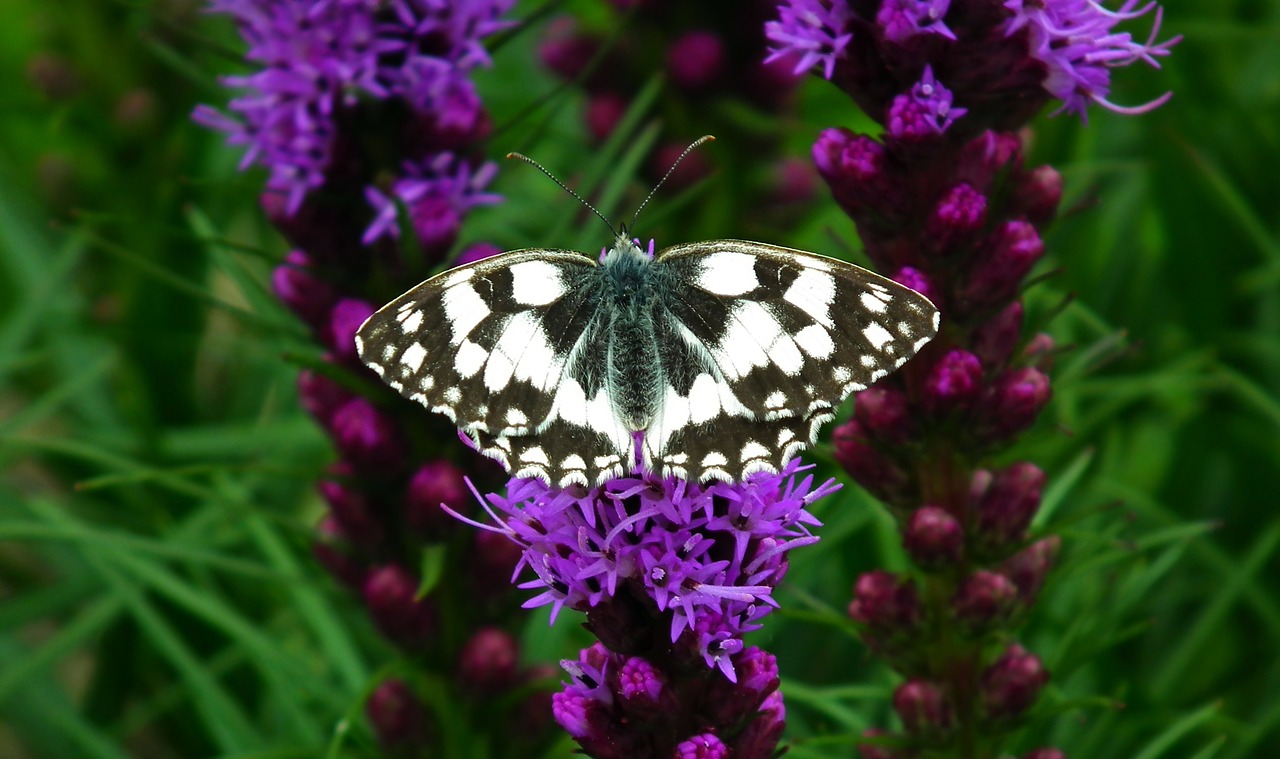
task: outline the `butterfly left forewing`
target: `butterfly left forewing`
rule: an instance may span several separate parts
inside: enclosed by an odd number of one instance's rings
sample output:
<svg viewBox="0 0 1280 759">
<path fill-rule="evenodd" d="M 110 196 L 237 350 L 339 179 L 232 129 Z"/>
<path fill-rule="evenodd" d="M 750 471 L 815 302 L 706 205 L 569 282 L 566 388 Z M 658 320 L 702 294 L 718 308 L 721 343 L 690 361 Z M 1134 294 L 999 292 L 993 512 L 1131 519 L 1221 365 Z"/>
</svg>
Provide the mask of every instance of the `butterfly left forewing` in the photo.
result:
<svg viewBox="0 0 1280 759">
<path fill-rule="evenodd" d="M 664 375 L 678 380 L 662 390 L 665 399 L 645 436 L 645 455 L 650 466 L 691 479 L 742 479 L 757 471 L 773 471 L 815 440 L 819 428 L 846 396 L 864 388 L 900 366 L 936 333 L 938 312 L 923 296 L 858 266 L 796 250 L 747 241 L 719 240 L 675 246 L 660 253 L 656 265 L 663 267 L 668 324 L 661 328 L 681 339 L 683 347 L 662 352 Z"/>
</svg>

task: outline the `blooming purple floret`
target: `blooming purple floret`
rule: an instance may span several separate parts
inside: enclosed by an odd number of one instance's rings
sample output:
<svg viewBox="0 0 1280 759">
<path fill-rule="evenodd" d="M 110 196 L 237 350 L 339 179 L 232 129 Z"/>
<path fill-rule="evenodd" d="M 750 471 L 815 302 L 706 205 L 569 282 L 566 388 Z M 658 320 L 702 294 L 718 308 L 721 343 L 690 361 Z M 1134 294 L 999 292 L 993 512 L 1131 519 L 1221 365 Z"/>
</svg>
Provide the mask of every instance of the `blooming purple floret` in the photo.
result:
<svg viewBox="0 0 1280 759">
<path fill-rule="evenodd" d="M 896 96 L 889 111 L 888 125 L 889 133 L 894 137 L 906 140 L 918 140 L 942 134 L 957 119 L 967 113 L 967 109 L 952 107 L 953 97 L 951 91 L 935 80 L 931 65 L 926 65 L 921 78 L 912 88 L 910 94 Z"/>
<path fill-rule="evenodd" d="M 519 584 L 522 588 L 542 591 L 523 605 L 530 608 L 551 604 L 554 618 L 564 607 L 586 612 L 625 592 L 649 598 L 658 612 L 669 613 L 672 643 L 682 638 L 700 653 L 708 666 L 720 668 L 731 681 L 736 677 L 730 658 L 742 650 L 741 634 L 755 629 L 776 604 L 771 592 L 787 570 L 787 551 L 819 540 L 808 528 L 821 524 L 806 508 L 839 487 L 831 480 L 818 485 L 794 459 L 779 474 L 759 473 L 740 483 L 693 484 L 677 479 L 634 476 L 616 479 L 596 488 L 555 488 L 535 479 L 512 479 L 506 496 L 488 495 L 485 506 L 499 527 L 476 525 L 504 533 L 524 549 L 517 572 L 528 571 L 535 576 Z"/>
<path fill-rule="evenodd" d="M 886 39 L 898 43 L 920 34 L 931 33 L 955 40 L 957 36 L 943 22 L 952 0 L 885 0 L 875 18 L 883 28 Z"/>
<path fill-rule="evenodd" d="M 793 73 L 800 74 L 821 63 L 825 78 L 831 79 L 836 63 L 853 37 L 848 25 L 855 16 L 844 0 L 787 0 L 779 4 L 779 20 L 767 22 L 765 26 L 766 38 L 775 45 L 764 62 L 769 63 L 790 56 L 798 57 Z"/>
<path fill-rule="evenodd" d="M 501 202 L 501 196 L 483 191 L 497 170 L 496 164 L 488 161 L 476 170 L 469 162 L 458 160 L 452 153 L 433 154 L 425 163 L 404 163 L 404 175 L 393 183 L 391 190 L 394 199 L 374 187 L 366 187 L 366 197 L 375 210 L 375 216 L 361 239 L 367 245 L 384 236 L 399 238 L 400 231 L 397 221 L 397 199 L 409 209 L 410 219 L 420 240 L 430 243 L 445 235 L 451 241 L 466 212 L 476 206 Z"/>
<path fill-rule="evenodd" d="M 295 213 L 308 193 L 323 185 L 338 143 L 339 115 L 364 100 L 401 99 L 418 113 L 428 114 L 439 130 L 474 121 L 481 107 L 467 72 L 489 62 L 479 39 L 508 25 L 499 17 L 509 9 L 514 0 L 397 0 L 388 6 L 363 0 L 215 0 L 210 9 L 233 17 L 250 48 L 245 58 L 263 66 L 255 74 L 223 78 L 226 85 L 246 91 L 228 104 L 230 114 L 202 105 L 193 113 L 197 123 L 229 133 L 229 143 L 248 146 L 241 167 L 258 163 L 270 169 L 269 190 L 285 195 L 287 212 Z"/>
<path fill-rule="evenodd" d="M 1106 100 L 1110 89 L 1110 68 L 1127 65 L 1141 60 L 1159 69 L 1158 57 L 1168 55 L 1172 46 L 1181 40 L 1181 34 L 1163 42 L 1156 42 L 1163 16 L 1163 8 L 1153 1 L 1136 8 L 1140 0 L 1127 0 L 1115 11 L 1108 10 L 1093 0 L 1008 0 L 1003 4 L 1013 14 L 1005 24 L 1005 33 L 1010 36 L 1024 27 L 1028 30 L 1030 53 L 1048 67 L 1048 74 L 1043 83 L 1044 88 L 1064 104 L 1054 113 L 1073 112 L 1085 119 L 1088 102 L 1095 102 L 1113 111 L 1128 114 L 1142 113 L 1160 106 L 1172 96 L 1171 91 L 1143 105 L 1132 107 L 1119 106 Z M 1154 9 L 1155 13 L 1152 30 L 1144 43 L 1134 41 L 1131 34 L 1112 32 L 1117 23 L 1146 15 Z"/>
</svg>

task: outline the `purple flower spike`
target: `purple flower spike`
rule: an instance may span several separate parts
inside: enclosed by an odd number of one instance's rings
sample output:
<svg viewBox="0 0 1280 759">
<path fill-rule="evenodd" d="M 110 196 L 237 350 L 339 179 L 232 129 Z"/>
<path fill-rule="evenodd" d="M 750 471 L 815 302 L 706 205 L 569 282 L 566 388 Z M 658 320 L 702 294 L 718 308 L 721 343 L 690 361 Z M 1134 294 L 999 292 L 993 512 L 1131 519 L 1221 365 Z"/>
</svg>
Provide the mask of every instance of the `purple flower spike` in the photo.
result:
<svg viewBox="0 0 1280 759">
<path fill-rule="evenodd" d="M 957 36 L 942 22 L 950 6 L 951 0 L 884 0 L 876 17 L 876 22 L 883 27 L 885 38 L 895 43 L 901 43 L 917 35 L 929 33 L 936 34 L 954 41 Z"/>
<path fill-rule="evenodd" d="M 913 85 L 910 94 L 896 96 L 888 111 L 887 126 L 889 135 L 897 139 L 912 142 L 923 141 L 943 134 L 955 120 L 967 113 L 967 109 L 952 107 L 953 97 L 952 92 L 935 79 L 931 66 L 926 65 L 920 81 Z"/>
<path fill-rule="evenodd" d="M 1012 35 L 1025 28 L 1031 55 L 1043 63 L 1048 70 L 1041 86 L 1064 104 L 1055 113 L 1074 112 L 1086 121 L 1088 104 L 1093 101 L 1117 113 L 1137 114 L 1149 111 L 1165 103 L 1171 96 L 1171 91 L 1143 105 L 1132 107 L 1116 105 L 1107 99 L 1110 89 L 1110 69 L 1142 61 L 1160 69 L 1157 58 L 1168 55 L 1172 46 L 1181 40 L 1180 35 L 1163 42 L 1157 42 L 1164 9 L 1153 1 L 1138 8 L 1140 0 L 1127 0 L 1115 11 L 1108 10 L 1095 0 L 1008 0 L 1003 4 L 1012 14 L 1005 24 L 1005 35 Z M 1154 9 L 1155 14 L 1151 32 L 1146 42 L 1135 42 L 1131 34 L 1114 32 L 1112 28 L 1121 22 L 1144 16 Z"/>
<path fill-rule="evenodd" d="M 798 75 L 821 63 L 824 78 L 831 79 L 838 58 L 842 57 L 853 36 L 849 26 L 854 17 L 845 0 L 786 0 L 778 5 L 779 20 L 767 22 L 764 27 L 767 39 L 775 45 L 766 59 L 766 63 L 791 56 L 799 58 L 793 71 Z"/>
</svg>

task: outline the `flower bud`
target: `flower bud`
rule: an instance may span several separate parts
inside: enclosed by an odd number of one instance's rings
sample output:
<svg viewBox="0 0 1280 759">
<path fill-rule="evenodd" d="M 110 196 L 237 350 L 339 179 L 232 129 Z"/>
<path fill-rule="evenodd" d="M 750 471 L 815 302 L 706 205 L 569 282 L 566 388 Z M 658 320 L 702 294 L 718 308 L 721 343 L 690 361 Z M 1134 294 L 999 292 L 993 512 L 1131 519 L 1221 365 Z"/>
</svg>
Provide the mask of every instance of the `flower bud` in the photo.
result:
<svg viewBox="0 0 1280 759">
<path fill-rule="evenodd" d="M 342 455 L 358 472 L 392 473 L 402 469 L 405 449 L 399 429 L 391 418 L 360 397 L 355 397 L 344 404 L 332 415 L 331 430 L 335 445 Z"/>
<path fill-rule="evenodd" d="M 891 502 L 901 498 L 909 482 L 907 474 L 891 459 L 885 456 L 872 446 L 857 421 L 852 420 L 834 429 L 832 436 L 835 460 L 843 466 L 856 481 L 870 492 L 883 500 Z"/>
<path fill-rule="evenodd" d="M 341 362 L 356 364 L 358 360 L 354 339 L 357 330 L 376 310 L 371 304 L 363 300 L 346 298 L 338 301 L 331 310 L 324 331 L 323 339 L 329 347 L 335 359 Z"/>
<path fill-rule="evenodd" d="M 1009 438 L 1028 428 L 1051 398 L 1052 392 L 1049 377 L 1038 369 L 1028 367 L 1005 372 L 988 390 L 983 400 L 981 430 L 987 439 L 1000 440 Z"/>
<path fill-rule="evenodd" d="M 409 650 L 421 650 L 437 630 L 437 611 L 428 599 L 415 599 L 419 583 L 408 571 L 397 565 L 391 564 L 375 568 L 368 574 L 363 590 L 364 601 L 376 626 L 391 641 Z"/>
<path fill-rule="evenodd" d="M 660 177 L 670 174 L 666 181 L 666 186 L 675 189 L 682 189 L 690 187 L 710 174 L 712 167 L 706 153 L 694 151 L 680 158 L 688 146 L 685 142 L 667 144 L 658 148 L 653 157 L 651 167 L 654 175 Z"/>
<path fill-rule="evenodd" d="M 844 128 L 828 128 L 821 133 L 812 150 L 814 162 L 819 172 L 828 183 L 838 204 L 856 220 L 865 219 L 871 213 L 897 218 L 902 206 L 900 189 L 887 180 L 885 150 L 882 144 L 864 135 L 857 135 Z"/>
<path fill-rule="evenodd" d="M 947 191 L 935 207 L 927 223 L 925 237 L 934 255 L 948 256 L 972 245 L 978 234 L 986 223 L 987 203 L 985 196 L 967 183 L 961 182 Z"/>
<path fill-rule="evenodd" d="M 974 532 L 971 538 L 980 555 L 997 555 L 1022 540 L 1026 529 L 1038 509 L 1045 480 L 1044 472 L 1030 462 L 1017 462 L 994 476 L 976 504 Z M 975 472 L 975 485 L 980 478 Z"/>
<path fill-rule="evenodd" d="M 909 633 L 918 628 L 922 621 L 923 614 L 914 584 L 909 580 L 901 581 L 892 573 L 880 570 L 860 575 L 854 586 L 855 597 L 848 607 L 848 613 L 851 618 L 878 633 L 889 634 Z"/>
<path fill-rule="evenodd" d="M 519 651 L 519 645 L 515 638 L 505 631 L 492 627 L 485 627 L 476 631 L 463 647 L 459 655 L 459 675 L 464 685 L 479 692 L 487 694 L 497 694 L 511 687 L 516 681 Z"/>
<path fill-rule="evenodd" d="M 557 20 L 547 27 L 547 36 L 538 47 L 538 55 L 544 65 L 565 80 L 572 80 L 582 71 L 595 55 L 600 45 L 599 41 L 577 33 L 573 20 L 566 17 Z"/>
<path fill-rule="evenodd" d="M 668 690 L 667 677 L 647 660 L 640 657 L 630 657 L 618 671 L 617 694 L 621 708 L 625 711 L 629 718 L 645 722 L 655 721 L 675 706 Z"/>
<path fill-rule="evenodd" d="M 964 541 L 963 528 L 957 519 L 943 508 L 927 505 L 918 509 L 911 515 L 904 532 L 904 547 L 915 562 L 925 569 L 939 569 L 955 565 L 963 557 Z"/>
<path fill-rule="evenodd" d="M 940 416 L 969 408 L 977 399 L 982 389 L 983 369 L 978 357 L 964 350 L 955 349 L 948 352 L 932 367 L 924 383 L 923 396 L 924 405 L 931 413 Z"/>
<path fill-rule="evenodd" d="M 54 53 L 40 52 L 35 54 L 26 62 L 25 71 L 27 82 L 46 99 L 52 101 L 69 100 L 82 90 L 83 82 L 81 75 L 71 61 Z"/>
<path fill-rule="evenodd" d="M 986 713 L 994 719 L 1017 717 L 1033 704 L 1040 691 L 1049 679 L 1049 674 L 1037 657 L 1015 644 L 982 674 L 980 682 L 981 699 Z"/>
<path fill-rule="evenodd" d="M 366 493 L 343 482 L 333 479 L 319 481 L 318 488 L 329 505 L 336 524 L 347 541 L 367 553 L 375 553 L 380 549 L 387 535 L 383 516 Z M 341 476 L 350 473 L 347 467 L 340 465 L 335 468 L 334 474 Z"/>
<path fill-rule="evenodd" d="M 628 108 L 628 101 L 619 94 L 611 92 L 602 92 L 591 96 L 588 100 L 585 117 L 587 128 L 592 137 L 598 142 L 602 142 L 608 138 L 625 115 Z"/>
<path fill-rule="evenodd" d="M 439 540 L 443 531 L 454 524 L 454 519 L 441 509 L 442 503 L 460 514 L 465 514 L 470 510 L 471 496 L 466 486 L 462 470 L 450 461 L 441 459 L 429 462 L 420 467 L 410 480 L 405 500 L 405 523 L 421 537 Z"/>
<path fill-rule="evenodd" d="M 708 732 L 692 737 L 677 744 L 673 755 L 674 759 L 727 759 L 730 755 L 729 748 L 713 733 Z"/>
<path fill-rule="evenodd" d="M 695 30 L 684 34 L 671 43 L 667 50 L 666 67 L 672 82 L 679 89 L 692 93 L 705 92 L 717 86 L 725 75 L 726 61 L 726 51 L 723 43 L 717 35 L 709 31 Z"/>
<path fill-rule="evenodd" d="M 758 714 L 734 740 L 732 756 L 736 759 L 770 759 L 777 755 L 777 746 L 786 725 L 786 713 L 782 691 L 774 690 L 764 700 L 760 706 Z"/>
<path fill-rule="evenodd" d="M 430 730 L 430 715 L 408 685 L 403 680 L 391 678 L 384 681 L 370 694 L 365 710 L 381 745 L 386 749 L 397 750 L 425 744 Z"/>
<path fill-rule="evenodd" d="M 708 689 L 706 700 L 706 717 L 710 724 L 730 725 L 736 724 L 758 711 L 764 698 L 779 687 L 780 680 L 776 657 L 757 647 L 750 647 L 733 656 L 733 662 L 737 677 L 737 683 L 730 682 L 727 678 L 716 678 Z"/>
<path fill-rule="evenodd" d="M 974 352 L 982 362 L 985 367 L 999 367 L 1009 360 L 1020 339 L 1025 308 L 1020 300 L 1015 300 L 993 317 L 977 327 L 973 335 L 972 342 Z"/>
<path fill-rule="evenodd" d="M 1022 178 L 1013 199 L 1016 213 L 1020 213 L 1038 227 L 1042 227 L 1054 218 L 1061 200 L 1063 189 L 1062 176 L 1052 166 L 1044 165 L 1034 169 Z"/>
<path fill-rule="evenodd" d="M 1021 143 L 1015 135 L 1003 132 L 987 131 L 967 144 L 963 150 L 955 174 L 982 191 L 990 187 L 996 176 L 1007 169 L 1018 169 L 1021 164 Z"/>
<path fill-rule="evenodd" d="M 978 570 L 964 579 L 951 600 L 952 611 L 960 627 L 972 636 L 982 635 L 1008 621 L 1015 609 L 1018 598 L 1018 589 L 1010 579 L 1000 574 L 984 570 Z"/>
<path fill-rule="evenodd" d="M 442 261 L 456 241 L 462 224 L 462 211 L 453 198 L 436 194 L 426 194 L 408 205 L 408 216 L 425 260 L 435 262 Z"/>
<path fill-rule="evenodd" d="M 300 372 L 298 379 L 298 389 L 300 400 L 305 409 L 321 424 L 327 427 L 331 424 L 333 414 L 352 397 L 351 392 L 327 376 L 313 370 L 307 369 Z"/>
<path fill-rule="evenodd" d="M 895 445 L 903 444 L 915 431 L 908 400 L 904 392 L 895 387 L 889 387 L 882 383 L 855 394 L 855 418 L 867 434 Z"/>
<path fill-rule="evenodd" d="M 968 281 L 963 290 L 963 299 L 971 312 L 979 311 L 1012 299 L 1023 279 L 1044 253 L 1044 245 L 1035 227 L 1025 220 L 1017 219 L 1006 223 L 995 231 L 986 243 L 986 250 L 978 256 L 968 275 Z"/>
<path fill-rule="evenodd" d="M 334 304 L 337 295 L 330 285 L 314 275 L 309 257 L 301 250 L 293 250 L 286 255 L 283 263 L 272 272 L 272 287 L 278 298 L 306 323 L 314 327 L 324 324 Z"/>
<path fill-rule="evenodd" d="M 914 679 L 901 684 L 895 691 L 892 699 L 894 707 L 907 731 L 911 733 L 941 733 L 949 729 L 954 723 L 954 713 L 949 700 L 940 686 L 924 680 Z"/>
<path fill-rule="evenodd" d="M 1048 747 L 1036 749 L 1023 755 L 1020 759 L 1066 759 L 1066 754 L 1060 750 L 1055 748 Z"/>
<path fill-rule="evenodd" d="M 859 743 L 857 749 L 863 759 L 907 759 L 911 754 L 892 746 L 868 743 Z M 862 733 L 863 738 L 890 738 L 891 734 L 880 728 L 871 728 Z"/>
<path fill-rule="evenodd" d="M 892 279 L 900 284 L 913 290 L 929 299 L 936 306 L 942 306 L 941 295 L 926 275 L 916 268 L 907 266 L 901 268 L 893 275 Z"/>
<path fill-rule="evenodd" d="M 329 572 L 333 577 L 349 587 L 357 590 L 362 587 L 365 576 L 365 567 L 352 554 L 353 547 L 336 518 L 330 514 L 325 516 L 318 528 L 316 541 L 313 545 L 313 555 Z"/>
<path fill-rule="evenodd" d="M 553 694 L 552 705 L 553 715 L 557 723 L 585 749 L 596 742 L 607 743 L 613 727 L 605 704 L 587 695 L 582 689 L 575 686 L 569 686 L 566 690 Z M 621 756 L 617 751 L 610 751 L 602 755 L 609 756 Z"/>
<path fill-rule="evenodd" d="M 454 261 L 454 266 L 460 266 L 488 258 L 499 254 L 503 251 L 493 244 L 485 242 L 479 242 L 468 247 L 459 254 Z"/>
<path fill-rule="evenodd" d="M 1056 562 L 1060 549 L 1061 539 L 1055 535 L 1036 542 L 1006 560 L 1001 567 L 1001 573 L 1010 578 L 1017 588 L 1019 601 L 1025 606 L 1030 606 L 1034 601 L 1048 573 Z"/>
<path fill-rule="evenodd" d="M 1043 333 L 1038 333 L 1024 347 L 1021 353 L 1023 360 L 1041 370 L 1046 372 L 1052 368 L 1053 362 L 1053 351 L 1056 344 L 1050 335 Z"/>
</svg>

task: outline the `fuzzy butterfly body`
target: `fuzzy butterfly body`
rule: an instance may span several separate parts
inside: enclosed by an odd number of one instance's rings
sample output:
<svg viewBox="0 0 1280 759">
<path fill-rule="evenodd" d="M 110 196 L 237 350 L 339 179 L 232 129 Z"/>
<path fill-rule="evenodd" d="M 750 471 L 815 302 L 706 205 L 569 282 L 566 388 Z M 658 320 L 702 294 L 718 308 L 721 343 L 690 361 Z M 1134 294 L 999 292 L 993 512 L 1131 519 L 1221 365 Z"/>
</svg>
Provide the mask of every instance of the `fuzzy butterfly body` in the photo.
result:
<svg viewBox="0 0 1280 759">
<path fill-rule="evenodd" d="M 694 481 L 743 479 L 757 471 L 776 471 L 814 440 L 841 401 L 902 365 L 937 333 L 939 312 L 920 294 L 852 264 L 792 249 L 739 240 L 716 240 L 672 246 L 651 259 L 623 232 L 602 260 L 567 250 L 521 249 L 446 271 L 422 283 L 372 315 L 357 332 L 356 345 L 362 360 L 401 394 L 451 419 L 483 454 L 498 461 L 517 477 L 536 477 L 555 485 L 595 485 L 638 469 Z"/>
</svg>

